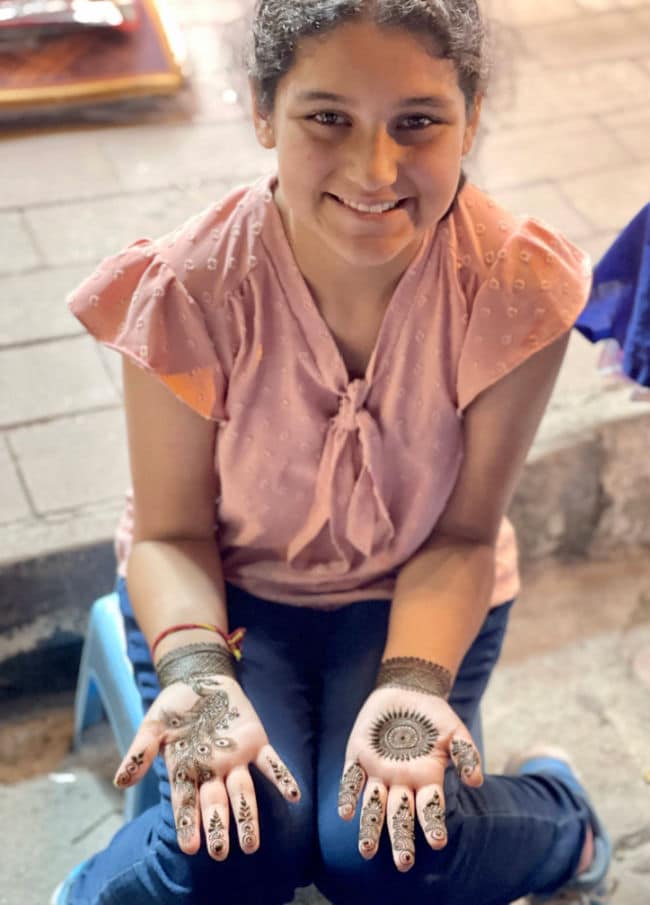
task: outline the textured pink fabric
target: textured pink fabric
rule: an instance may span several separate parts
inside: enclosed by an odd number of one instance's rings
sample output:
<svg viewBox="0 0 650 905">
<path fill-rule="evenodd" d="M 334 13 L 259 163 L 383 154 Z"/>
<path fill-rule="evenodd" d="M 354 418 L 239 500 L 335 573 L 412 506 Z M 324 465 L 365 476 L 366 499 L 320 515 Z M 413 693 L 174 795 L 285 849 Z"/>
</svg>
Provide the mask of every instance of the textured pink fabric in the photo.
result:
<svg viewBox="0 0 650 905">
<path fill-rule="evenodd" d="M 428 234 L 390 300 L 365 377 L 350 381 L 342 357 L 298 269 L 273 198 L 276 176 L 272 175 L 231 193 L 172 234 L 156 242 L 140 241 L 105 262 L 69 299 L 70 308 L 96 338 L 158 375 L 180 398 L 218 425 L 215 467 L 220 482 L 214 526 L 227 580 L 259 596 L 288 603 L 326 607 L 361 599 L 391 597 L 398 569 L 432 532 L 453 487 L 462 459 L 462 412 L 479 393 L 570 328 L 586 301 L 590 283 L 590 263 L 578 249 L 536 220 L 517 221 L 469 184 L 449 218 Z M 516 544 L 511 525 L 504 519 L 498 545 L 493 605 L 517 594 Z M 120 570 L 123 574 L 131 542 L 132 509 L 129 501 L 116 538 Z"/>
</svg>

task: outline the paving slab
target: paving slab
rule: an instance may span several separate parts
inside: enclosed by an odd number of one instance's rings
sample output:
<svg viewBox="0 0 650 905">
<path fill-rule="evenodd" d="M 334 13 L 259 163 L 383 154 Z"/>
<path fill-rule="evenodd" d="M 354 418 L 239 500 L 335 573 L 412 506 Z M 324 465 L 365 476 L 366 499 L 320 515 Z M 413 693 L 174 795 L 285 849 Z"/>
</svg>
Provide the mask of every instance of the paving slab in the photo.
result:
<svg viewBox="0 0 650 905">
<path fill-rule="evenodd" d="M 0 274 L 20 272 L 37 267 L 43 263 L 22 212 L 9 211 L 0 213 L 0 235 L 2 239 L 3 253 L 0 257 Z"/>
<path fill-rule="evenodd" d="M 7 349 L 0 354 L 0 384 L 5 390 L 0 398 L 0 427 L 6 428 L 38 420 L 62 416 L 86 409 L 113 405 L 119 401 L 97 354 L 94 340 L 84 335 L 55 342 Z"/>
<path fill-rule="evenodd" d="M 84 329 L 65 307 L 64 300 L 68 293 L 87 276 L 88 266 L 39 269 L 26 273 L 0 277 L 0 297 L 4 301 L 0 308 L 0 347 L 35 342 L 45 339 L 60 338 L 81 334 Z"/>
<path fill-rule="evenodd" d="M 14 457 L 12 456 L 5 437 L 0 439 L 0 524 L 5 523 L 17 522 L 31 517 L 32 513 L 24 485 L 19 474 Z"/>
<path fill-rule="evenodd" d="M 120 497 L 130 482 L 123 413 L 120 407 L 103 411 L 75 415 L 70 418 L 13 430 L 8 435 L 8 441 L 15 457 L 20 463 L 23 481 L 38 514 L 67 510 Z"/>
<path fill-rule="evenodd" d="M 650 186 L 650 161 L 644 163 L 621 167 L 613 167 L 603 171 L 562 180 L 559 184 L 559 189 L 578 213 L 599 229 L 607 229 L 612 227 L 621 231 L 628 223 L 648 202 L 648 186 Z"/>
</svg>

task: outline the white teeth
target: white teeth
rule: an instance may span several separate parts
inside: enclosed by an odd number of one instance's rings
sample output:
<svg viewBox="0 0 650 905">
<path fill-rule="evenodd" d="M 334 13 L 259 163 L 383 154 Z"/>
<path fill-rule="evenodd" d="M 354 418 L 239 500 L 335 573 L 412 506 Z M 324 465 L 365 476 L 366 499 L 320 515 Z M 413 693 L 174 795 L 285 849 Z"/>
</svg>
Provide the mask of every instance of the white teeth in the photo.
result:
<svg viewBox="0 0 650 905">
<path fill-rule="evenodd" d="M 383 204 L 370 206 L 357 203 L 346 199 L 340 198 L 339 200 L 345 205 L 351 208 L 362 212 L 373 213 L 381 213 L 386 212 L 395 208 L 399 202 L 394 202 Z"/>
</svg>

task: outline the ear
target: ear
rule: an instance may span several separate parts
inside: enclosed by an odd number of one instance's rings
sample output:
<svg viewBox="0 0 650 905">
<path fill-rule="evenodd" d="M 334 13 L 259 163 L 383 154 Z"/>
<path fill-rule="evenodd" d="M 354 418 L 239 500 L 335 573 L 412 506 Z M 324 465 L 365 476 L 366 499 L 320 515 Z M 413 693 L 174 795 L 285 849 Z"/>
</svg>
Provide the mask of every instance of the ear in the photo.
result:
<svg viewBox="0 0 650 905">
<path fill-rule="evenodd" d="M 474 144 L 475 138 L 479 127 L 483 98 L 483 94 L 478 94 L 475 99 L 473 107 L 468 116 L 463 142 L 462 154 L 465 156 L 469 154 Z"/>
<path fill-rule="evenodd" d="M 271 115 L 262 113 L 259 108 L 259 104 L 256 90 L 253 81 L 249 79 L 249 88 L 251 100 L 251 108 L 254 128 L 256 136 L 261 146 L 267 149 L 273 149 L 276 145 L 275 138 Z"/>
</svg>

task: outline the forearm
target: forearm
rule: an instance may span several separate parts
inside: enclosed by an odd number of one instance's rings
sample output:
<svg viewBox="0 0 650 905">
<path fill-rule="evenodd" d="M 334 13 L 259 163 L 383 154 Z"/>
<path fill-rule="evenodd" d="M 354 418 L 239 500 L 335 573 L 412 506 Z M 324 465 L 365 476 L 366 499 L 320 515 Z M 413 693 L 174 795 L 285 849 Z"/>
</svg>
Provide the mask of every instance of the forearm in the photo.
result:
<svg viewBox="0 0 650 905">
<path fill-rule="evenodd" d="M 207 623 L 216 625 L 224 631 L 228 630 L 225 588 L 219 551 L 214 539 L 180 539 L 176 540 L 142 540 L 135 543 L 128 562 L 127 579 L 129 594 L 137 620 L 150 646 L 161 631 L 175 625 L 189 623 Z M 157 647 L 156 659 L 178 647 L 197 642 L 209 641 L 213 643 L 220 640 L 220 636 L 208 631 L 199 629 L 175 633 L 164 638 Z"/>
<path fill-rule="evenodd" d="M 494 547 L 490 544 L 434 535 L 402 568 L 399 574 L 391 609 L 388 634 L 383 659 L 398 657 L 419 657 L 443 666 L 455 676 L 465 654 L 477 635 L 489 608 L 494 580 Z"/>
</svg>

